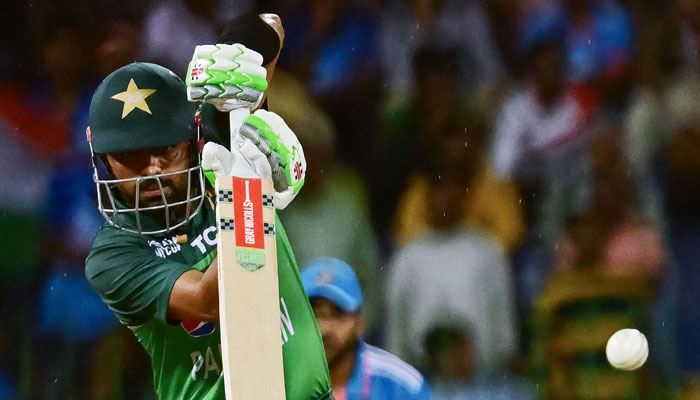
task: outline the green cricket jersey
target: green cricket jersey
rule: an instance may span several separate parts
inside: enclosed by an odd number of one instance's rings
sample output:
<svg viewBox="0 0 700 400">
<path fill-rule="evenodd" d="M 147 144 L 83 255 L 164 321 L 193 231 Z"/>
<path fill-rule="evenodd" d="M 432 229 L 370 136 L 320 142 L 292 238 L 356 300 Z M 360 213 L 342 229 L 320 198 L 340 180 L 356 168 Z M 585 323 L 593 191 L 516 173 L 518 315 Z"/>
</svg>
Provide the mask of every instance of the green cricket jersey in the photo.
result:
<svg viewBox="0 0 700 400">
<path fill-rule="evenodd" d="M 193 268 L 204 272 L 216 255 L 217 232 L 214 209 L 209 202 L 204 202 L 201 212 L 187 225 L 187 243 L 179 243 L 174 235 L 144 236 L 123 231 L 106 224 L 97 234 L 86 262 L 86 274 L 93 287 L 97 290 L 122 323 L 130 327 L 151 358 L 155 390 L 161 400 L 189 399 L 204 400 L 224 399 L 224 389 L 218 324 L 198 321 L 167 321 L 166 315 L 169 298 L 174 283 L 182 273 Z M 330 381 L 322 342 L 313 313 L 300 281 L 298 269 L 286 234 L 278 218 L 277 233 L 281 323 L 286 391 L 287 400 L 332 399 L 330 392 Z"/>
</svg>

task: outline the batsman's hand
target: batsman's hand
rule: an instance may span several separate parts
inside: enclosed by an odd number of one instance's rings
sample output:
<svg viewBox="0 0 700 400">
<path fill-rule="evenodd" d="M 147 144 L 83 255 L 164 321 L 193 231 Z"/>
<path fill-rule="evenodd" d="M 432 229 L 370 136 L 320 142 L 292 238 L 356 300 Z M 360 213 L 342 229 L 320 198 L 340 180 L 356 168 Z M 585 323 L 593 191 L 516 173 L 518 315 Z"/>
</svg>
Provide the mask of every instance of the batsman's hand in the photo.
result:
<svg viewBox="0 0 700 400">
<path fill-rule="evenodd" d="M 266 69 L 262 66 L 263 58 L 261 54 L 240 44 L 217 44 L 215 45 L 202 45 L 196 46 L 192 59 L 189 64 L 186 79 L 188 100 L 194 102 L 206 102 L 212 104 L 220 111 L 229 111 L 239 108 L 256 109 L 262 101 L 264 92 L 268 86 Z"/>
<path fill-rule="evenodd" d="M 264 110 L 258 110 L 244 118 L 242 125 L 238 129 L 238 134 L 232 137 L 232 147 L 236 147 L 254 166 L 255 170 L 265 174 L 260 176 L 264 178 L 270 177 L 274 183 L 275 191 L 275 207 L 280 210 L 286 208 L 300 191 L 304 183 L 307 165 L 302 147 L 296 136 L 280 116 L 272 112 Z M 269 176 L 266 169 L 269 168 Z"/>
<path fill-rule="evenodd" d="M 275 188 L 274 199 L 275 208 L 281 210 L 287 207 L 296 196 L 304 184 L 307 165 L 301 145 L 296 136 L 278 114 L 264 110 L 259 110 L 245 118 L 232 139 L 232 147 L 230 151 L 223 146 L 212 142 L 205 143 L 202 153 L 202 168 L 207 178 L 213 186 L 215 177 L 231 175 L 250 177 L 258 177 L 272 180 Z"/>
<path fill-rule="evenodd" d="M 215 183 L 216 176 L 227 176 L 232 175 L 244 177 L 261 177 L 260 172 L 256 171 L 253 165 L 235 148 L 232 152 L 223 146 L 213 142 L 208 142 L 203 146 L 201 166 L 205 176 L 213 187 Z"/>
</svg>

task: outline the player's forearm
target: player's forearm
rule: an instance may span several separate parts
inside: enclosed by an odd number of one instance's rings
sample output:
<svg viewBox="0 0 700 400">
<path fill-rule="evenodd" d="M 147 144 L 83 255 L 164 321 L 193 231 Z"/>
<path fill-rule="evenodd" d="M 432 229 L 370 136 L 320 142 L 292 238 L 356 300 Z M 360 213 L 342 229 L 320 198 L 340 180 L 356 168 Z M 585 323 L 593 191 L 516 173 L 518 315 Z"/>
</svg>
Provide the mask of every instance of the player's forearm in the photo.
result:
<svg viewBox="0 0 700 400">
<path fill-rule="evenodd" d="M 215 258 L 204 273 L 194 269 L 188 271 L 182 274 L 175 284 L 172 290 L 168 305 L 168 318 L 171 320 L 196 320 L 214 322 L 218 321 L 219 310 L 218 303 L 218 282 L 217 259 Z"/>
<path fill-rule="evenodd" d="M 209 266 L 200 279 L 197 290 L 197 309 L 201 314 L 202 321 L 217 322 L 219 319 L 219 285 L 217 261 L 216 258 Z"/>
<path fill-rule="evenodd" d="M 217 322 L 219 317 L 219 306 L 218 283 L 218 272 L 217 259 L 215 258 L 212 262 L 209 267 L 204 273 L 200 281 L 198 290 L 199 294 L 199 308 L 204 313 L 206 318 L 202 318 L 203 320 L 211 322 Z"/>
</svg>

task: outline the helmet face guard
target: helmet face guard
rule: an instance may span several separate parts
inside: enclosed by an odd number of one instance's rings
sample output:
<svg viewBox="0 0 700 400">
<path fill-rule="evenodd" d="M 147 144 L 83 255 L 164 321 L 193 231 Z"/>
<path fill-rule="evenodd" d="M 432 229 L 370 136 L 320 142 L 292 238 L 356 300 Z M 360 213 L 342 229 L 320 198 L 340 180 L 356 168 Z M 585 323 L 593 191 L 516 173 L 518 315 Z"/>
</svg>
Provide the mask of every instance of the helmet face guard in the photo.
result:
<svg viewBox="0 0 700 400">
<path fill-rule="evenodd" d="M 201 136 L 201 119 L 198 112 L 195 118 L 197 129 L 196 138 L 197 150 L 196 165 L 178 171 L 130 178 L 118 179 L 113 178 L 101 158 L 93 151 L 89 126 L 87 132 L 93 166 L 93 180 L 96 186 L 98 209 L 101 214 L 109 224 L 121 230 L 142 235 L 156 235 L 169 233 L 185 225 L 200 212 L 205 197 L 206 183 L 201 166 L 201 154 L 198 150 Z M 187 182 L 185 199 L 169 202 L 164 192 L 162 178 L 168 178 L 186 173 Z M 160 192 L 161 204 L 150 206 L 140 206 L 141 183 L 155 181 Z M 125 184 L 133 183 L 135 187 L 135 195 L 131 202 L 124 198 L 119 186 Z M 163 228 L 153 229 L 147 229 L 143 226 L 153 227 L 153 219 Z M 176 213 L 184 207 L 184 217 L 182 212 Z"/>
<path fill-rule="evenodd" d="M 98 169 L 94 168 L 94 181 L 96 185 L 98 200 L 98 209 L 109 224 L 121 230 L 144 235 L 154 235 L 168 233 L 185 225 L 201 210 L 205 191 L 205 183 L 201 167 L 198 165 L 193 167 L 175 172 L 124 179 L 100 179 L 98 175 Z M 161 178 L 169 177 L 180 174 L 187 174 L 187 193 L 184 199 L 169 203 L 164 193 Z M 144 207 L 140 206 L 140 184 L 150 180 L 156 181 L 161 194 L 162 204 Z M 114 193 L 119 184 L 134 182 L 136 188 L 134 198 L 133 207 L 125 206 L 123 202 L 119 200 L 122 192 Z M 144 225 L 144 217 L 151 218 L 157 218 L 159 222 L 164 221 L 164 228 L 145 230 Z M 176 217 L 173 212 L 182 207 L 186 208 L 184 217 Z M 124 223 L 122 216 L 132 215 L 135 225 Z M 162 214 L 162 219 L 157 217 Z"/>
</svg>

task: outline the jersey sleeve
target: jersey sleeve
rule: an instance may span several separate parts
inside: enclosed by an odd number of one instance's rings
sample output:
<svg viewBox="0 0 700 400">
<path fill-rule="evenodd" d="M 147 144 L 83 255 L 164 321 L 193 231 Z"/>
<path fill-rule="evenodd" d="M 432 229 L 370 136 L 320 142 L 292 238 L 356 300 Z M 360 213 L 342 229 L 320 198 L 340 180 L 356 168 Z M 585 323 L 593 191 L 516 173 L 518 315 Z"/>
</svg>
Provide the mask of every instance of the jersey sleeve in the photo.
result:
<svg viewBox="0 0 700 400">
<path fill-rule="evenodd" d="M 86 276 L 93 287 L 101 296 L 103 300 L 116 315 L 122 324 L 132 326 L 142 325 L 152 319 L 157 319 L 165 323 L 170 294 L 175 282 L 183 273 L 192 268 L 184 264 L 158 257 L 151 248 L 144 246 L 142 237 L 121 232 L 112 232 L 109 227 L 100 231 L 94 241 L 92 249 L 86 261 Z"/>
</svg>

